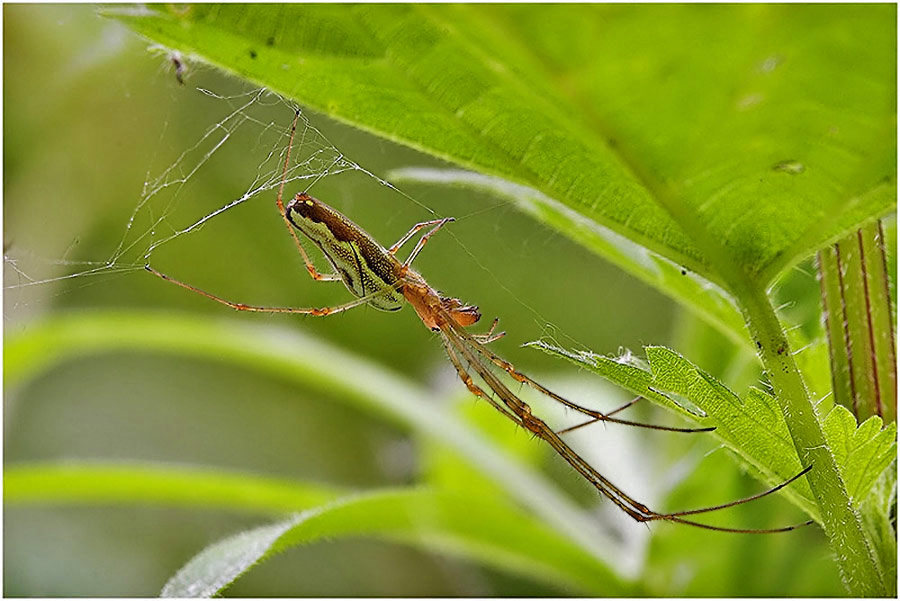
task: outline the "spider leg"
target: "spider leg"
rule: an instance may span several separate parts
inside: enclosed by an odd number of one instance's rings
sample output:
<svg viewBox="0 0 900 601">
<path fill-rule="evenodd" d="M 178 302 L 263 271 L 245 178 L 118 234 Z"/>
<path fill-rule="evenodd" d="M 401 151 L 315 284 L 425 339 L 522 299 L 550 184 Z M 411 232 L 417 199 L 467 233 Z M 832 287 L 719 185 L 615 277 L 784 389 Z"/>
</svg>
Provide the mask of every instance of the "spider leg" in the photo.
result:
<svg viewBox="0 0 900 601">
<path fill-rule="evenodd" d="M 771 534 L 791 531 L 813 524 L 815 520 L 810 520 L 785 527 L 768 529 L 748 529 L 732 528 L 715 526 L 683 519 L 676 517 L 666 517 L 661 519 L 671 522 L 683 524 L 714 531 L 730 533 L 747 534 Z"/>
<path fill-rule="evenodd" d="M 450 360 L 456 370 L 458 375 L 463 382 L 472 394 L 485 400 L 501 413 L 520 426 L 523 425 L 518 416 L 512 413 L 503 405 L 497 402 L 494 398 L 481 388 L 476 385 L 454 349 L 448 340 L 446 336 L 442 336 L 442 342 Z"/>
<path fill-rule="evenodd" d="M 405 235 L 387 250 L 391 254 L 395 254 L 399 249 L 404 244 L 416 234 L 417 232 L 426 227 L 436 225 L 445 221 L 444 218 L 418 223 L 411 228 Z"/>
<path fill-rule="evenodd" d="M 653 519 L 665 519 L 689 515 L 693 515 L 715 511 L 753 501 L 769 495 L 787 486 L 807 473 L 813 468 L 811 464 L 794 476 L 778 485 L 760 493 L 738 500 L 715 506 L 700 509 L 676 512 L 668 513 L 659 516 Z"/>
<path fill-rule="evenodd" d="M 809 467 L 787 481 L 771 489 L 747 498 L 716 506 L 667 514 L 655 512 L 630 497 L 602 475 L 562 440 L 543 420 L 532 414 L 530 406 L 517 398 L 477 357 L 470 349 L 472 341 L 454 335 L 453 329 L 447 328 L 451 331 L 444 330 L 444 343 L 459 374 L 469 389 L 482 398 L 486 398 L 499 410 L 546 442 L 577 471 L 589 481 L 602 494 L 638 522 L 666 521 L 679 523 L 709 530 L 732 533 L 765 534 L 791 531 L 812 523 L 812 520 L 782 528 L 768 529 L 743 529 L 715 526 L 686 519 L 681 516 L 712 512 L 756 500 L 780 490 L 809 471 Z M 462 355 L 483 381 L 503 402 L 506 407 L 502 407 L 473 382 L 457 355 Z M 618 410 L 623 409 L 637 401 L 635 399 Z"/>
<path fill-rule="evenodd" d="M 509 362 L 503 359 L 485 347 L 473 336 L 463 333 L 470 340 L 470 346 L 493 363 L 505 371 L 516 381 L 525 384 L 569 408 L 589 416 L 595 418 L 576 427 L 581 427 L 595 421 L 605 421 L 638 427 L 657 430 L 688 433 L 712 431 L 716 427 L 694 428 L 681 428 L 655 425 L 614 418 L 610 414 L 586 408 L 571 401 L 550 390 L 519 371 Z"/>
<path fill-rule="evenodd" d="M 642 396 L 638 396 L 619 407 L 605 414 L 608 416 L 611 416 L 624 410 L 628 408 L 638 402 L 645 398 Z"/>
<path fill-rule="evenodd" d="M 564 434 L 598 422 L 603 421 L 599 418 L 592 418 L 592 419 L 576 425 L 557 431 L 558 434 Z M 606 417 L 610 417 L 628 408 L 644 398 L 643 396 L 638 396 L 619 407 L 605 414 Z"/>
<path fill-rule="evenodd" d="M 315 316 L 325 316 L 343 312 L 369 302 L 372 298 L 385 293 L 385 290 L 381 290 L 350 302 L 332 307 L 314 308 L 266 307 L 250 305 L 230 301 L 168 276 L 145 264 L 145 269 L 163 280 L 174 284 L 239 311 L 245 311 L 267 313 L 281 313 L 304 314 Z"/>
<path fill-rule="evenodd" d="M 815 520 L 810 520 L 785 527 L 770 529 L 741 529 L 721 527 L 716 527 L 684 519 L 680 516 L 693 515 L 711 512 L 751 502 L 769 495 L 787 486 L 807 473 L 813 468 L 809 465 L 794 476 L 778 485 L 762 492 L 742 499 L 706 508 L 655 515 L 650 520 L 661 520 L 691 525 L 707 529 L 728 532 L 756 534 L 763 534 L 785 532 L 813 524 Z"/>
<path fill-rule="evenodd" d="M 295 244 L 296 247 L 303 259 L 310 277 L 317 281 L 336 281 L 342 278 L 336 273 L 325 274 L 321 273 L 317 270 L 299 238 L 287 215 L 283 199 L 283 195 L 292 148 L 300 113 L 299 109 L 295 114 L 292 124 L 283 170 L 283 173 L 276 201 L 276 205 L 280 215 Z"/>
<path fill-rule="evenodd" d="M 444 343 L 460 377 L 472 393 L 485 399 L 505 415 L 546 442 L 599 491 L 635 520 L 643 522 L 656 514 L 640 503 L 632 499 L 600 474 L 564 442 L 543 420 L 532 414 L 530 406 L 519 399 L 468 349 L 467 340 L 459 337 L 452 329 L 442 329 Z M 462 365 L 459 355 L 465 358 L 469 365 L 498 397 L 504 402 L 502 406 L 476 384 Z"/>
<path fill-rule="evenodd" d="M 409 267 L 418 254 L 424 247 L 430 237 L 436 233 L 447 223 L 455 221 L 454 217 L 449 217 L 438 220 L 435 224 L 434 227 L 421 237 L 407 259 L 403 262 L 403 267 Z"/>
</svg>

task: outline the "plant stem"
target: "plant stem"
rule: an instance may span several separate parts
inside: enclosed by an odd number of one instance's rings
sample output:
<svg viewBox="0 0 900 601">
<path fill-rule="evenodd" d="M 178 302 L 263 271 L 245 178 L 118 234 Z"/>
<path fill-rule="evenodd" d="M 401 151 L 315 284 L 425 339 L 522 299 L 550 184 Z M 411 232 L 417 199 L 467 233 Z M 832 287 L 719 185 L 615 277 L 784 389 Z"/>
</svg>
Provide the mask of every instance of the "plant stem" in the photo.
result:
<svg viewBox="0 0 900 601">
<path fill-rule="evenodd" d="M 834 552 L 845 585 L 852 596 L 889 596 L 881 573 L 866 539 L 858 516 L 853 509 L 845 486 L 840 477 L 835 460 L 827 444 L 800 373 L 794 360 L 786 337 L 763 286 L 744 278 L 735 278 L 731 283 L 733 293 L 740 300 L 745 318 L 770 382 L 774 389 L 802 465 L 813 465 L 807 478 L 819 508 L 822 525 Z"/>
<path fill-rule="evenodd" d="M 829 336 L 829 344 L 835 402 L 844 405 L 852 412 L 860 423 L 872 415 L 879 415 L 887 424 L 896 420 L 896 376 L 892 313 L 881 222 L 875 221 L 855 231 L 831 247 L 819 251 L 819 275 L 822 287 L 825 326 Z"/>
</svg>

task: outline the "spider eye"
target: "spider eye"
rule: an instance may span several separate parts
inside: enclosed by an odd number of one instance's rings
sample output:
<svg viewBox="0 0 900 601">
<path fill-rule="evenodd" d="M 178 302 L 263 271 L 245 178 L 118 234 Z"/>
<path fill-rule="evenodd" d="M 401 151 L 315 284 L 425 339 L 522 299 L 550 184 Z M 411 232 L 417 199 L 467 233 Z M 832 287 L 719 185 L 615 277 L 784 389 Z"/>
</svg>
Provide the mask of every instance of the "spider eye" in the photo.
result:
<svg viewBox="0 0 900 601">
<path fill-rule="evenodd" d="M 317 206 L 316 205 L 317 201 L 305 193 L 298 193 L 291 202 L 287 205 L 286 209 L 289 213 L 292 211 L 302 216 L 307 216 L 310 210 Z"/>
</svg>

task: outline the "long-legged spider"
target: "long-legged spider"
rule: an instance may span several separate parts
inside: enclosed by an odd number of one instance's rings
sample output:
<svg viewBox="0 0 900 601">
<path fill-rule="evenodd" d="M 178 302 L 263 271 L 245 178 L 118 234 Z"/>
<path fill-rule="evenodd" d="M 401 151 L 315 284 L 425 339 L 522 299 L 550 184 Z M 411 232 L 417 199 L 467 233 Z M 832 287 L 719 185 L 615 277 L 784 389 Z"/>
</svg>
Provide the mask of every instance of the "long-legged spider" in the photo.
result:
<svg viewBox="0 0 900 601">
<path fill-rule="evenodd" d="M 332 315 L 365 304 L 387 311 L 399 310 L 405 302 L 411 304 L 424 325 L 439 335 L 448 356 L 460 378 L 471 392 L 489 403 L 502 414 L 548 444 L 603 495 L 638 522 L 661 521 L 675 522 L 718 531 L 746 533 L 768 533 L 788 531 L 811 522 L 776 529 L 754 530 L 719 527 L 688 520 L 685 516 L 711 512 L 754 500 L 776 492 L 809 471 L 810 466 L 782 484 L 753 496 L 717 506 L 671 513 L 659 513 L 630 497 L 596 470 L 563 440 L 560 434 L 595 421 L 604 421 L 664 430 L 687 432 L 706 431 L 714 428 L 688 429 L 643 424 L 613 417 L 638 399 L 606 414 L 583 407 L 553 392 L 517 370 L 484 346 L 505 334 L 495 332 L 497 319 L 486 334 L 470 334 L 465 328 L 477 322 L 481 316 L 476 307 L 442 295 L 430 286 L 422 276 L 411 268 L 411 264 L 430 238 L 454 218 L 445 218 L 419 223 L 387 250 L 361 228 L 336 210 L 303 192 L 298 194 L 285 206 L 282 199 L 299 111 L 293 121 L 276 205 L 312 279 L 319 281 L 342 281 L 357 299 L 339 306 L 320 308 L 264 307 L 233 302 L 174 279 L 146 265 L 146 269 L 158 277 L 239 311 L 306 314 L 316 316 Z M 591 419 L 582 424 L 556 432 L 531 411 L 531 407 L 510 390 L 490 368 L 490 364 L 497 366 L 513 378 Z M 297 234 L 297 229 L 318 246 L 334 269 L 333 273 L 319 273 Z M 395 253 L 421 230 L 425 230 L 410 254 L 402 263 Z M 474 381 L 470 372 L 474 372 L 494 394 L 496 398 Z"/>
</svg>

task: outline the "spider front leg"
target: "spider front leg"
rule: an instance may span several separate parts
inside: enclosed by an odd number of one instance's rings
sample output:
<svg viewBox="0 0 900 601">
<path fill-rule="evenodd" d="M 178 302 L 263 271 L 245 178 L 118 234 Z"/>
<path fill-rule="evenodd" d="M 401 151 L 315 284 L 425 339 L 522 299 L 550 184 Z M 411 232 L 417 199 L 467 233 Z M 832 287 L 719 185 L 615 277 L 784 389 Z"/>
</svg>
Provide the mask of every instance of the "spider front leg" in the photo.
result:
<svg viewBox="0 0 900 601">
<path fill-rule="evenodd" d="M 393 245 L 387 249 L 389 253 L 393 255 L 418 232 L 426 227 L 433 226 L 430 230 L 421 237 L 407 259 L 403 262 L 403 267 L 409 267 L 415 258 L 426 244 L 428 239 L 448 223 L 456 220 L 452 217 L 438 219 L 422 222 L 416 224 L 402 237 Z"/>
<path fill-rule="evenodd" d="M 434 222 L 434 227 L 421 237 L 407 259 L 403 262 L 403 267 L 409 267 L 419 253 L 423 249 L 429 238 L 439 231 L 445 224 L 456 220 L 452 217 L 447 217 Z M 426 222 L 425 224 L 419 224 L 423 227 L 430 224 Z M 407 234 L 410 236 L 413 234 Z"/>
<path fill-rule="evenodd" d="M 394 254 L 420 230 L 426 227 L 445 223 L 448 219 L 438 219 L 419 223 L 418 223 L 411 228 L 404 236 L 388 249 L 389 253 Z"/>
<path fill-rule="evenodd" d="M 302 244 L 288 217 L 286 208 L 283 202 L 283 195 L 292 148 L 293 142 L 300 113 L 299 109 L 297 110 L 292 125 L 283 169 L 283 173 L 276 201 L 276 205 L 280 215 L 296 246 L 303 259 L 310 277 L 317 281 L 337 281 L 342 279 L 337 273 L 324 274 L 317 270 L 308 254 Z"/>
</svg>

